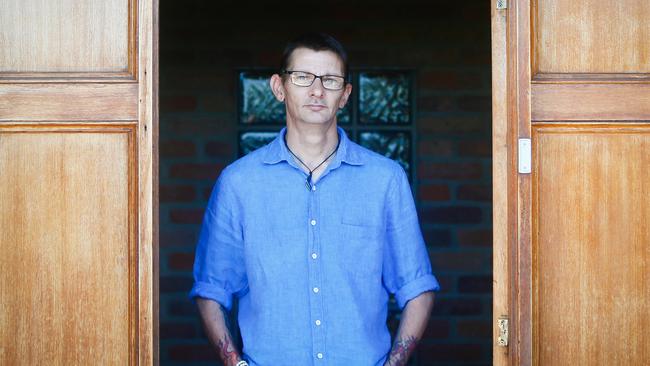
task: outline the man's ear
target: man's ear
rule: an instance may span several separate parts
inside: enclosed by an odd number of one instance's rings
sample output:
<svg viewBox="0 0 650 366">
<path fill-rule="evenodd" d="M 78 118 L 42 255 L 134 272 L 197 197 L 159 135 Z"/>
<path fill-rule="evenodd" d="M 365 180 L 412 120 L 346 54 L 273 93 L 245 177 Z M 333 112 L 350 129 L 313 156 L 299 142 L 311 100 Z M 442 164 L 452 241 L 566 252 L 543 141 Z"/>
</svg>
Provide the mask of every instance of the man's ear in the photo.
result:
<svg viewBox="0 0 650 366">
<path fill-rule="evenodd" d="M 277 74 L 273 74 L 270 80 L 270 86 L 273 93 L 277 100 L 281 102 L 284 102 L 285 98 L 285 92 L 282 78 Z"/>
<path fill-rule="evenodd" d="M 352 91 L 352 85 L 351 83 L 347 83 L 344 89 L 343 95 L 342 96 L 339 102 L 339 107 L 340 109 L 344 107 L 346 104 Z"/>
</svg>

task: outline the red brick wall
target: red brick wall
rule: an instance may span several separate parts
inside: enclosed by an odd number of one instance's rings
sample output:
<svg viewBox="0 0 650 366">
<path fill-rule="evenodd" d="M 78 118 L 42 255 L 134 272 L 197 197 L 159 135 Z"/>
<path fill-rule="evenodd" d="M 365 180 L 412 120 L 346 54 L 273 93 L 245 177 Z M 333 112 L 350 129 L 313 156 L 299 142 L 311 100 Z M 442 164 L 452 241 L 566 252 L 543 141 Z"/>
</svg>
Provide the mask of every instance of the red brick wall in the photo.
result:
<svg viewBox="0 0 650 366">
<path fill-rule="evenodd" d="M 348 50 L 352 67 L 406 67 L 417 71 L 417 195 L 421 225 L 430 250 L 433 267 L 443 287 L 437 298 L 431 322 L 413 360 L 412 365 L 479 365 L 491 363 L 491 131 L 489 2 L 482 0 L 444 3 L 417 1 L 383 2 L 372 1 L 288 2 L 172 1 L 161 1 L 160 78 L 161 111 L 160 116 L 160 286 L 161 364 L 166 365 L 214 364 L 216 358 L 202 332 L 196 311 L 188 299 L 194 250 L 202 216 L 212 186 L 221 169 L 237 157 L 237 139 L 235 69 L 242 67 L 276 67 L 285 41 L 306 30 L 323 30 L 340 39 Z M 304 9 L 313 15 L 306 20 L 292 20 L 292 9 Z"/>
</svg>

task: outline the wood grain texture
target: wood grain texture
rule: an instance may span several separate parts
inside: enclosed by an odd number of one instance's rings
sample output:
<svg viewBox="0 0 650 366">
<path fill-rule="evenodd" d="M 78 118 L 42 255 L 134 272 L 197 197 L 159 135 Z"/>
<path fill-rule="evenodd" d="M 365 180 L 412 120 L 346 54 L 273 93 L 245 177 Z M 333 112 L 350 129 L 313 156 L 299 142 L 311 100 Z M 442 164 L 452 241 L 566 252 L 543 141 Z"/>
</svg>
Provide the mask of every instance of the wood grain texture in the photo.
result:
<svg viewBox="0 0 650 366">
<path fill-rule="evenodd" d="M 134 285 L 137 266 L 135 251 L 134 218 L 129 214 L 135 210 L 135 203 L 129 196 L 135 174 L 133 162 L 134 150 L 132 129 L 119 128 L 93 132 L 83 131 L 83 125 L 73 129 L 53 126 L 41 130 L 25 129 L 19 126 L 5 128 L 0 124 L 0 250 L 0 324 L 1 365 L 67 365 L 132 364 L 129 359 L 134 350 L 131 322 L 134 318 L 137 298 Z"/>
<path fill-rule="evenodd" d="M 138 83 L 113 84 L 85 83 L 56 83 L 54 84 L 0 84 L 0 121 L 77 121 L 110 120 L 121 121 L 138 119 Z"/>
<path fill-rule="evenodd" d="M 612 1 L 590 0 L 533 0 L 534 5 L 532 17 L 534 22 L 533 38 L 534 42 L 535 71 L 541 73 L 650 73 L 650 7 L 648 0 L 624 0 Z"/>
<path fill-rule="evenodd" d="M 7 0 L 2 2 L 2 10 L 0 14 L 0 29 L 2 49 L 0 53 L 0 72 L 127 72 L 132 70 L 131 64 L 135 53 L 129 49 L 135 47 L 132 29 L 134 23 L 130 0 L 88 0 L 84 1 L 70 0 L 47 1 L 37 0 Z"/>
<path fill-rule="evenodd" d="M 532 109 L 531 113 L 533 121 L 583 121 L 602 120 L 619 121 L 650 120 L 650 83 L 629 83 L 613 84 L 609 83 L 587 84 L 559 84 L 541 83 L 532 85 Z"/>
<path fill-rule="evenodd" d="M 535 365 L 650 365 L 650 246 L 650 124 L 631 125 L 536 126 L 534 137 L 533 174 L 535 207 L 533 229 L 534 326 L 535 360 Z"/>
<path fill-rule="evenodd" d="M 508 98 L 507 79 L 507 11 L 496 11 L 496 0 L 493 0 L 491 19 L 492 40 L 491 44 L 492 50 L 492 154 L 494 163 L 492 171 L 493 177 L 493 305 L 493 364 L 499 366 L 508 365 L 508 348 L 497 345 L 497 339 L 500 334 L 496 321 L 501 317 L 510 318 L 510 270 L 508 260 L 508 250 L 511 243 L 508 232 L 508 185 L 510 165 L 508 146 L 509 146 L 508 121 L 508 104 L 502 102 Z"/>
<path fill-rule="evenodd" d="M 156 112 L 158 87 L 157 82 L 158 41 L 156 37 L 158 2 L 154 0 L 147 0 L 138 2 L 139 25 L 139 51 L 138 78 L 139 82 L 138 97 L 138 150 L 137 161 L 139 168 L 137 188 L 133 191 L 138 202 L 139 211 L 137 212 L 138 228 L 138 268 L 137 281 L 139 297 L 138 318 L 137 324 L 133 324 L 137 329 L 138 354 L 134 364 L 143 365 L 151 365 L 157 363 L 157 340 L 153 336 L 158 332 L 157 328 L 158 301 L 157 285 L 158 263 L 153 260 L 157 257 L 156 231 L 154 214 L 158 199 L 153 193 L 157 191 L 156 180 L 158 173 L 155 163 L 156 153 L 153 148 L 157 143 L 155 134 L 158 128 L 157 111 Z"/>
</svg>

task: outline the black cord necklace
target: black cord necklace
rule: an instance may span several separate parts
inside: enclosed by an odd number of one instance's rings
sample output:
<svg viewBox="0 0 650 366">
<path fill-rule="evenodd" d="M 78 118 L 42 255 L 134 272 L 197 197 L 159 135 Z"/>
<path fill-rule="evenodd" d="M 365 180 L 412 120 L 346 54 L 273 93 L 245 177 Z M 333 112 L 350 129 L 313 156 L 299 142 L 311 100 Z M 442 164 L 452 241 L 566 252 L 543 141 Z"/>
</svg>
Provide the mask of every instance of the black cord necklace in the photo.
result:
<svg viewBox="0 0 650 366">
<path fill-rule="evenodd" d="M 290 153 L 304 166 L 309 170 L 309 174 L 306 180 L 306 186 L 308 190 L 312 190 L 312 186 L 311 179 L 312 181 L 313 172 L 315 171 L 323 164 L 333 155 L 337 152 L 340 144 L 340 137 L 338 140 L 336 148 L 319 164 L 313 169 L 311 169 L 290 149 L 286 140 L 286 135 L 285 133 L 284 138 L 285 145 Z"/>
</svg>

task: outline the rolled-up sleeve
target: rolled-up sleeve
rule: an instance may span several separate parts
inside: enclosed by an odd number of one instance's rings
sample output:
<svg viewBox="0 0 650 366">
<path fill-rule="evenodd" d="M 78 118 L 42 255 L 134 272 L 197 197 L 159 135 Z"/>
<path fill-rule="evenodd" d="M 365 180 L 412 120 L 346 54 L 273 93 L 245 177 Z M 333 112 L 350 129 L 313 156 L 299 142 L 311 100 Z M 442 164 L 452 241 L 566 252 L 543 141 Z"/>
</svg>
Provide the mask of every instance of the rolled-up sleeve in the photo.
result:
<svg viewBox="0 0 650 366">
<path fill-rule="evenodd" d="M 197 297 L 211 299 L 219 303 L 227 309 L 231 308 L 233 295 L 242 296 L 248 289 L 245 267 L 242 229 L 239 204 L 232 189 L 233 185 L 226 168 L 221 174 L 214 187 L 204 215 L 202 226 L 197 246 L 193 271 L 194 283 L 189 295 L 193 299 Z"/>
<path fill-rule="evenodd" d="M 386 215 L 386 234 L 382 277 L 384 284 L 388 291 L 394 294 L 400 308 L 404 307 L 408 301 L 427 291 L 436 291 L 440 289 L 437 279 L 433 275 L 427 249 L 421 233 L 415 205 L 408 180 L 403 169 L 399 166 L 391 184 L 385 205 Z"/>
</svg>

